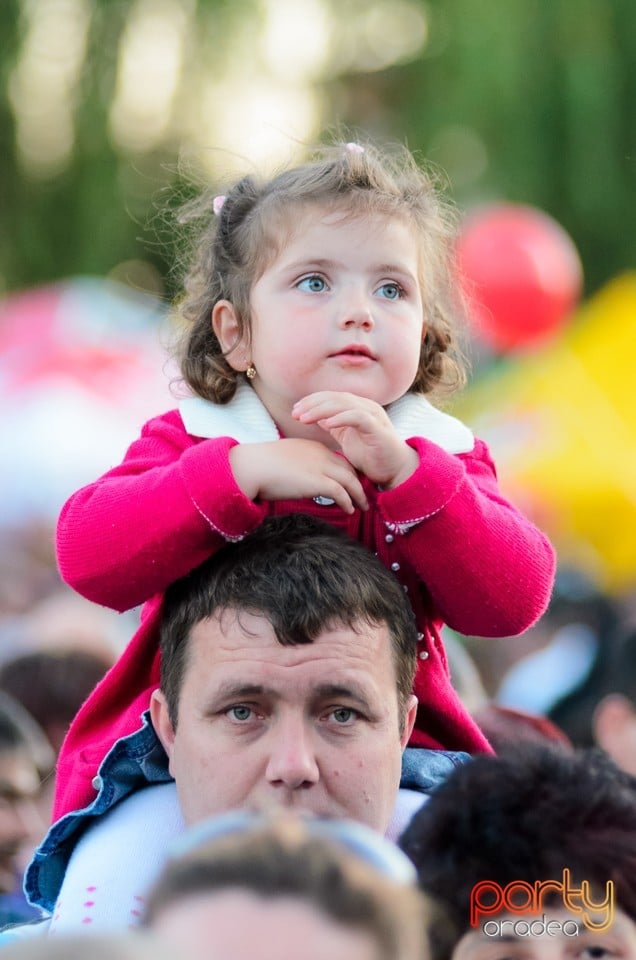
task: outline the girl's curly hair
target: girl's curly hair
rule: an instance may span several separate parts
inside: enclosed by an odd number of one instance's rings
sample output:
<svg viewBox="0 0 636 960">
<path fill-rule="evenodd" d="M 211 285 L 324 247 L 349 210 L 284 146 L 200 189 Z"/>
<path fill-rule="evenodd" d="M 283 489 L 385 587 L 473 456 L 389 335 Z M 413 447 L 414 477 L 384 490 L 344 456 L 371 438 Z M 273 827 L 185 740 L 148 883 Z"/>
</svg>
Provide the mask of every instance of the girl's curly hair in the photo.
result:
<svg viewBox="0 0 636 960">
<path fill-rule="evenodd" d="M 184 282 L 184 294 L 178 307 L 184 328 L 179 354 L 182 377 L 195 394 L 221 404 L 232 399 L 240 374 L 230 366 L 210 323 L 213 306 L 224 298 L 232 303 L 240 324 L 239 338 L 250 335 L 250 292 L 253 284 L 277 255 L 305 206 L 342 210 L 354 218 L 375 215 L 400 216 L 413 225 L 420 247 L 420 279 L 424 313 L 424 332 L 417 374 L 410 389 L 420 393 L 451 392 L 465 381 L 465 368 L 458 332 L 464 328 L 465 306 L 454 265 L 455 209 L 443 196 L 434 174 L 419 167 L 407 148 L 381 149 L 368 143 L 361 148 L 342 143 L 318 148 L 310 160 L 267 179 L 245 176 L 227 191 L 221 210 L 215 216 L 212 195 L 206 194 L 182 210 L 181 221 L 201 224 L 193 242 L 194 255 Z"/>
</svg>

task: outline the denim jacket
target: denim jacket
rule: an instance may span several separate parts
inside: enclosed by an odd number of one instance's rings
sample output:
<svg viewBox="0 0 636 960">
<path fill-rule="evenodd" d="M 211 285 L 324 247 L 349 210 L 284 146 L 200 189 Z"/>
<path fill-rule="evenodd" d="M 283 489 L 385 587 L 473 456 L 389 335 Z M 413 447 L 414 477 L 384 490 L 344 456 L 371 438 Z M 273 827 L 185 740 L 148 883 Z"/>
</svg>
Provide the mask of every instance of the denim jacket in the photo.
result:
<svg viewBox="0 0 636 960">
<path fill-rule="evenodd" d="M 117 741 L 101 764 L 93 785 L 99 792 L 88 806 L 66 815 L 52 825 L 43 841 L 37 849 L 25 875 L 24 889 L 29 902 L 50 912 L 55 905 L 73 849 L 81 834 L 92 822 L 138 788 L 151 784 L 171 781 L 166 754 L 146 712 L 143 716 L 143 726 L 136 732 Z M 470 759 L 467 753 L 432 750 L 421 748 L 407 748 L 403 754 L 401 786 L 427 795 L 443 782 L 454 768 Z"/>
</svg>

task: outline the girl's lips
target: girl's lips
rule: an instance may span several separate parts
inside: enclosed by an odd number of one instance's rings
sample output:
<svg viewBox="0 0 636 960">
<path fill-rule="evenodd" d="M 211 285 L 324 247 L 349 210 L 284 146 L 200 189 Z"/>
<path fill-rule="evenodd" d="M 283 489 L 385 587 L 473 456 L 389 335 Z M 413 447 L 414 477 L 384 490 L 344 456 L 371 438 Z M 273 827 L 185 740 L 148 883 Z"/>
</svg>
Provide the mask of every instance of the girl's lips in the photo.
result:
<svg viewBox="0 0 636 960">
<path fill-rule="evenodd" d="M 350 366 L 366 366 L 375 362 L 375 358 L 367 353 L 342 351 L 330 357 L 338 361 L 343 365 Z"/>
<path fill-rule="evenodd" d="M 356 357 L 374 361 L 375 358 L 371 352 L 367 347 L 359 345 L 350 345 L 331 355 L 334 357 Z"/>
</svg>

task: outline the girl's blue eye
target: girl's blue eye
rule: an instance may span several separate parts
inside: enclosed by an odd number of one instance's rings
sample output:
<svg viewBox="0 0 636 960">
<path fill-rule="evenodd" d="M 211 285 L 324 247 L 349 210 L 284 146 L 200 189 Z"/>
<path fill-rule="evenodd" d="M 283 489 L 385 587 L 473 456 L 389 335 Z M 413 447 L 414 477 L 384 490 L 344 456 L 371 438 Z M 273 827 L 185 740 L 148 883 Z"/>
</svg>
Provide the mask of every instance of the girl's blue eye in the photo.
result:
<svg viewBox="0 0 636 960">
<path fill-rule="evenodd" d="M 298 288 L 306 292 L 318 293 L 323 292 L 326 288 L 326 283 L 324 279 L 317 275 L 314 275 L 303 278 L 298 284 Z"/>
<path fill-rule="evenodd" d="M 395 282 L 388 282 L 383 284 L 379 287 L 378 292 L 382 297 L 391 300 L 399 300 L 403 293 L 402 288 Z"/>
</svg>

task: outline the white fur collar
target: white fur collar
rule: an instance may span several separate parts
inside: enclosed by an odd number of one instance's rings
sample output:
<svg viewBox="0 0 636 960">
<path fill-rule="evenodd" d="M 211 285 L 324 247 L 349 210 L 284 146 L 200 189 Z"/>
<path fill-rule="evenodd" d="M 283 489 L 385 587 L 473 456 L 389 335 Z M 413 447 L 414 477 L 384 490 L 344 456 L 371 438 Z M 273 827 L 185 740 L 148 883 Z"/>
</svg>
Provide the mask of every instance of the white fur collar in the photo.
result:
<svg viewBox="0 0 636 960">
<path fill-rule="evenodd" d="M 185 428 L 189 434 L 202 438 L 229 436 L 241 443 L 265 442 L 281 438 L 278 429 L 256 393 L 247 383 L 240 382 L 235 395 L 229 403 L 220 405 L 199 397 L 186 397 L 179 402 L 179 409 Z M 432 441 L 450 453 L 457 454 L 471 451 L 474 445 L 474 437 L 469 428 L 456 418 L 440 411 L 421 395 L 407 394 L 387 407 L 387 412 L 399 436 L 403 439 L 419 436 Z"/>
</svg>

